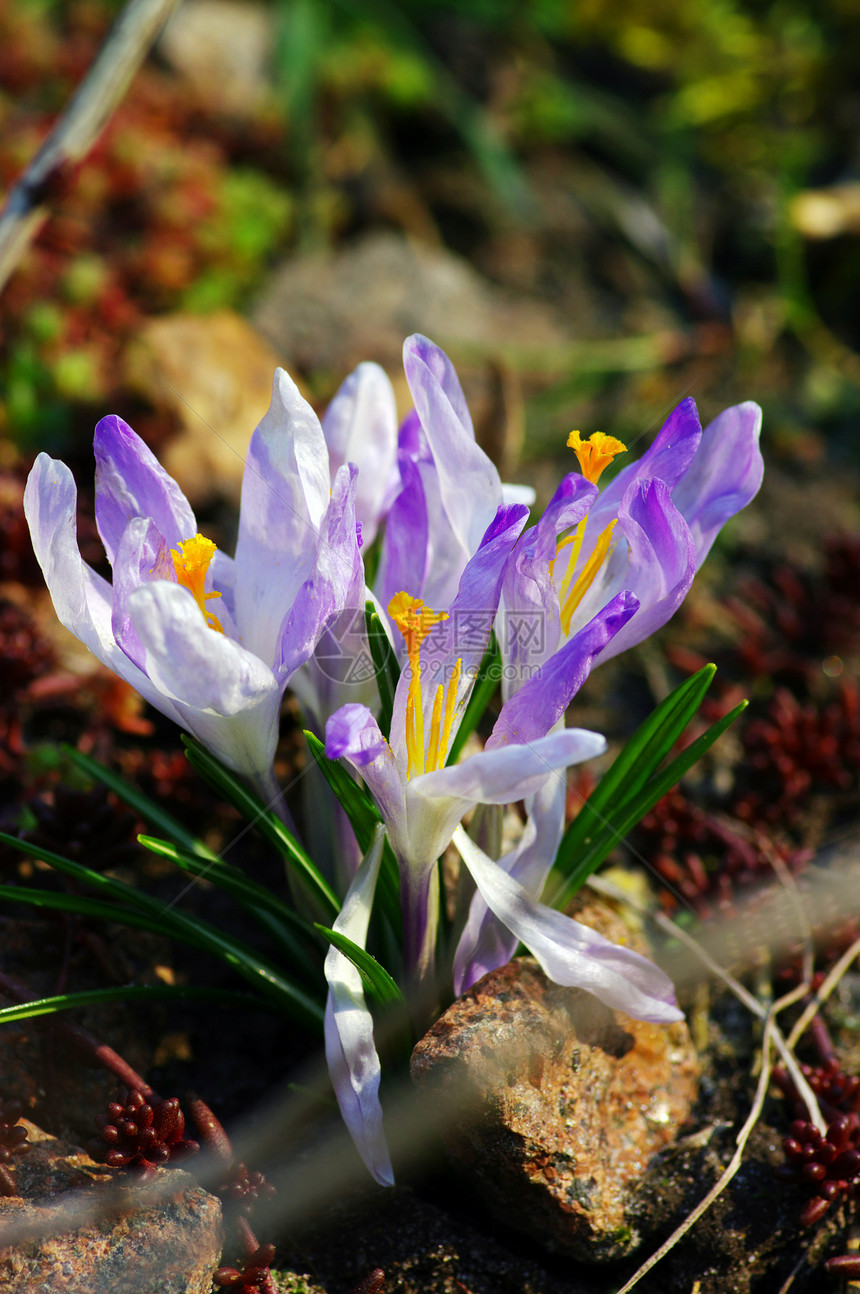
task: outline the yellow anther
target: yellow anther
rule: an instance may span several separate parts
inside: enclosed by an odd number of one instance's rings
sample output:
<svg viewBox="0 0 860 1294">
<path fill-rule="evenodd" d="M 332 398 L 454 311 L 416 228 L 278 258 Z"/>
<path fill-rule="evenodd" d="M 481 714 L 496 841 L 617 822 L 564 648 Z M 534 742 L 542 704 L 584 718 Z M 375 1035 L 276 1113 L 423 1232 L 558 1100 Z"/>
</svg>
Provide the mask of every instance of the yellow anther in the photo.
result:
<svg viewBox="0 0 860 1294">
<path fill-rule="evenodd" d="M 444 710 L 444 721 L 438 751 L 437 767 L 441 767 L 447 758 L 456 706 L 460 679 L 462 670 L 462 659 L 458 658 L 454 667 L 447 691 Z"/>
<path fill-rule="evenodd" d="M 562 631 L 566 636 L 569 632 L 572 616 L 593 583 L 600 568 L 608 556 L 613 532 L 618 519 L 610 522 L 600 535 L 591 554 L 575 582 L 567 595 L 560 595 L 561 607 L 560 615 Z"/>
<path fill-rule="evenodd" d="M 434 697 L 429 746 L 425 748 L 420 652 L 421 644 L 433 628 L 448 617 L 447 613 L 433 611 L 420 600 L 401 591 L 391 599 L 388 609 L 389 615 L 403 636 L 407 649 L 410 671 L 405 723 L 407 752 L 407 778 L 436 769 L 446 753 L 453 715 L 449 718 L 449 708 L 452 704 L 450 684 L 444 708 L 444 730 L 443 725 L 443 690 L 440 684 Z M 459 660 L 454 674 L 459 678 Z M 454 691 L 454 704 L 456 700 L 456 685 Z"/>
<path fill-rule="evenodd" d="M 179 542 L 178 550 L 171 550 L 177 582 L 191 592 L 204 615 L 207 625 L 217 631 L 223 633 L 223 628 L 215 615 L 205 607 L 206 600 L 222 596 L 220 592 L 205 593 L 205 581 L 209 566 L 217 549 L 215 543 L 198 533 L 190 539 Z"/>
<path fill-rule="evenodd" d="M 573 430 L 568 437 L 567 445 L 575 451 L 583 475 L 591 482 L 596 484 L 604 470 L 618 454 L 626 450 L 626 446 L 617 439 L 602 432 L 594 432 L 587 440 L 583 441 L 578 430 Z"/>
<path fill-rule="evenodd" d="M 447 613 L 434 611 L 425 605 L 421 599 L 415 598 L 403 591 L 394 595 L 389 604 L 388 613 L 404 638 L 410 662 L 417 654 L 421 644 L 435 625 L 448 618 Z"/>
</svg>

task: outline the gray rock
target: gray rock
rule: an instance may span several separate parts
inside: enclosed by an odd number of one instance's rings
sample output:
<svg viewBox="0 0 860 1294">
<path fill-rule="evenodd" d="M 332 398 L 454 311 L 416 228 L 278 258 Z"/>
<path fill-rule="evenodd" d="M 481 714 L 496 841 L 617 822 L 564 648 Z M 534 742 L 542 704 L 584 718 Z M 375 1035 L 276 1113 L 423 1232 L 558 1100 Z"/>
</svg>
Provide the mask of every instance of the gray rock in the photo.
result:
<svg viewBox="0 0 860 1294">
<path fill-rule="evenodd" d="M 482 278 L 466 260 L 443 248 L 431 247 L 397 232 L 383 231 L 362 236 L 339 251 L 292 259 L 276 270 L 252 312 L 252 322 L 283 357 L 287 367 L 330 370 L 344 376 L 359 360 L 372 359 L 382 363 L 393 375 L 400 366 L 403 339 L 412 332 L 423 332 L 441 345 L 456 347 L 459 359 L 507 353 L 518 339 L 527 339 L 529 349 L 546 357 L 547 351 L 564 351 L 568 336 L 551 310 L 541 303 L 503 291 Z"/>
<path fill-rule="evenodd" d="M 222 1247 L 221 1202 L 202 1190 L 188 1173 L 171 1169 L 158 1173 L 151 1183 L 139 1184 L 94 1161 L 79 1148 L 49 1136 L 25 1120 L 31 1151 L 15 1160 L 14 1173 L 21 1196 L 0 1198 L 0 1288 L 20 1294 L 157 1294 L 210 1294 Z"/>
<path fill-rule="evenodd" d="M 611 1261 L 631 1253 L 644 1237 L 634 1198 L 653 1156 L 673 1141 L 696 1096 L 698 1065 L 686 1025 L 648 1025 L 609 1010 L 589 994 L 552 985 L 532 959 L 520 959 L 484 977 L 441 1017 L 413 1051 L 412 1074 L 454 1166 L 469 1177 L 495 1215 L 557 1252 L 591 1262 Z"/>
</svg>

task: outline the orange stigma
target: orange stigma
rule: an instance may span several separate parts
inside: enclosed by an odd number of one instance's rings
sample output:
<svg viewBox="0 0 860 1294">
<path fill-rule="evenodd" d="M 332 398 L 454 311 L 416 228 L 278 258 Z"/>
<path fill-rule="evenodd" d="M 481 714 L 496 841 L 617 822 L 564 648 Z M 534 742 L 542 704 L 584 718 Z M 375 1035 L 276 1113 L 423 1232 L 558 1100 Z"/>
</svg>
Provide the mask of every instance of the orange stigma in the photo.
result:
<svg viewBox="0 0 860 1294">
<path fill-rule="evenodd" d="M 179 542 L 178 549 L 171 550 L 177 582 L 190 591 L 201 610 L 209 627 L 219 632 L 224 632 L 218 618 L 205 607 L 206 600 L 223 596 L 218 592 L 205 593 L 204 589 L 207 572 L 216 551 L 216 544 L 198 533 L 190 539 Z"/>
<path fill-rule="evenodd" d="M 421 601 L 401 591 L 391 599 L 387 610 L 406 642 L 410 673 L 406 712 L 407 779 L 443 767 L 450 743 L 463 661 L 457 659 L 446 689 L 440 684 L 436 688 L 431 719 L 429 743 L 425 746 L 420 650 L 421 645 L 434 626 L 448 618 L 447 613 L 433 611 Z"/>
<path fill-rule="evenodd" d="M 567 445 L 575 451 L 583 475 L 592 483 L 596 484 L 602 473 L 618 454 L 625 451 L 626 447 L 620 440 L 601 432 L 594 432 L 587 440 L 583 441 L 578 430 L 573 430 L 568 437 Z"/>
</svg>

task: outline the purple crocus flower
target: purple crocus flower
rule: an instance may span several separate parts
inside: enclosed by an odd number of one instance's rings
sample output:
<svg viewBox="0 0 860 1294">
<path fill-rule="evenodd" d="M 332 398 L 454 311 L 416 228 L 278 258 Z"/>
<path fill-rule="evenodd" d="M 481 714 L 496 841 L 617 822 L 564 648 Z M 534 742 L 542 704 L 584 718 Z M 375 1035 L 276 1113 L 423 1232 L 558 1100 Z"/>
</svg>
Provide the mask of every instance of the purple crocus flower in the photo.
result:
<svg viewBox="0 0 860 1294">
<path fill-rule="evenodd" d="M 680 1018 L 670 980 L 649 961 L 540 904 L 457 829 L 465 812 L 478 803 L 503 804 L 538 793 L 548 777 L 574 763 L 602 753 L 607 745 L 599 734 L 576 729 L 552 731 L 593 659 L 638 609 L 634 596 L 621 593 L 559 653 L 551 665 L 503 707 L 485 750 L 449 767 L 445 763 L 489 638 L 505 566 L 526 517 L 523 505 L 501 507 L 465 568 L 457 593 L 447 612 L 432 612 L 421 600 L 401 591 L 390 602 L 389 614 L 404 638 L 408 660 L 395 692 L 390 742 L 369 710 L 360 704 L 346 705 L 328 720 L 325 751 L 330 758 L 345 758 L 362 777 L 375 798 L 400 869 L 404 953 L 407 975 L 413 988 L 432 983 L 439 902 L 437 859 L 453 839 L 486 904 L 515 936 L 533 950 L 549 974 L 562 984 L 586 987 L 610 1005 L 643 1019 L 666 1022 Z M 361 1074 L 374 1075 L 367 1063 L 367 1031 L 349 1034 L 339 1028 L 335 1012 L 327 1016 L 328 1049 L 340 1061 L 332 1077 L 343 1115 L 376 1180 L 385 1181 L 374 1166 L 383 1161 L 379 1132 L 369 1133 L 367 1110 L 376 1109 L 372 1091 L 365 1094 Z M 359 873 L 348 898 L 370 911 L 372 882 Z"/>
<path fill-rule="evenodd" d="M 446 353 L 418 333 L 406 339 L 403 349 L 404 370 L 415 407 L 400 428 L 397 459 L 400 487 L 389 510 L 374 593 L 383 612 L 395 595 L 405 588 L 435 608 L 451 605 L 467 564 L 502 504 L 532 503 L 534 495 L 529 488 L 503 484 L 493 463 L 477 444 L 469 411 L 456 373 Z M 394 646 L 402 656 L 404 647 L 398 639 Z"/>
<path fill-rule="evenodd" d="M 130 427 L 115 415 L 102 419 L 95 430 L 96 522 L 114 575 L 111 585 L 81 560 L 76 537 L 76 487 L 68 467 L 44 453 L 38 456 L 25 489 L 25 509 L 36 553 L 60 620 L 101 660 L 269 799 L 278 793 L 272 770 L 281 698 L 289 678 L 310 655 L 322 633 L 340 611 L 361 567 L 355 518 L 356 468 L 341 465 L 331 484 L 327 449 L 320 423 L 286 372 L 276 371 L 271 406 L 254 433 L 246 460 L 236 556 L 229 558 L 198 533 L 196 518 L 180 489 Z"/>
<path fill-rule="evenodd" d="M 624 468 L 600 494 L 597 483 L 604 469 L 626 446 L 599 432 L 584 442 L 576 431 L 567 442 L 576 452 L 582 473 L 565 476 L 540 521 L 520 538 L 505 572 L 499 628 L 504 661 L 503 694 L 510 700 L 530 677 L 552 668 L 578 630 L 623 590 L 634 593 L 640 608 L 592 660 L 596 665 L 639 643 L 665 624 L 680 605 L 722 525 L 754 497 L 762 480 L 763 464 L 759 446 L 761 410 L 751 402 L 726 409 L 702 432 L 694 401 L 687 399 L 675 409 L 642 459 Z M 563 834 L 565 786 L 554 777 L 526 804 L 527 826 L 518 845 L 498 863 L 536 898 L 541 892 Z M 476 892 L 455 957 L 454 982 L 458 993 L 513 956 L 517 941 L 498 920 L 480 894 Z"/>
<path fill-rule="evenodd" d="M 582 473 L 564 477 L 541 520 L 520 539 L 505 575 L 502 598 L 501 639 L 508 696 L 621 589 L 633 592 L 639 600 L 639 611 L 600 656 L 602 662 L 642 641 L 668 621 L 680 605 L 723 524 L 751 501 L 760 487 L 764 468 L 759 446 L 762 410 L 751 401 L 725 410 L 703 432 L 693 399 L 678 404 L 641 460 L 626 466 L 601 493 L 596 486 L 604 469 L 625 447 L 620 441 L 598 432 L 585 442 L 574 431 L 567 442 L 577 453 Z M 541 637 L 511 631 L 531 619 L 543 626 Z"/>
</svg>

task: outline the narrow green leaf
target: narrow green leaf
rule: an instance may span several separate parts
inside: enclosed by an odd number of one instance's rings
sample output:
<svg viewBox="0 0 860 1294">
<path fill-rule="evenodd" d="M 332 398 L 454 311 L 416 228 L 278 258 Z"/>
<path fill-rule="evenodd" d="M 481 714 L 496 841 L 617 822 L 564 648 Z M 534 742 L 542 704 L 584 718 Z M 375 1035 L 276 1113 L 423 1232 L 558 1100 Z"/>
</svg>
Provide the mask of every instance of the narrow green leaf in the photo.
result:
<svg viewBox="0 0 860 1294">
<path fill-rule="evenodd" d="M 306 972 L 314 969 L 308 958 L 309 949 L 307 943 L 296 937 L 293 930 L 313 937 L 313 926 L 268 888 L 248 878 L 238 869 L 217 858 L 207 863 L 170 842 L 140 834 L 138 841 L 151 852 L 169 859 L 184 872 L 206 880 L 232 896 L 279 942 L 291 957 L 297 969 Z"/>
<path fill-rule="evenodd" d="M 0 898 L 34 907 L 71 913 L 155 932 L 205 950 L 206 942 L 202 935 L 196 939 L 165 928 L 165 924 L 139 911 L 127 908 L 83 895 L 34 889 L 18 885 L 10 886 L 0 886 Z"/>
<path fill-rule="evenodd" d="M 477 727 L 483 716 L 498 686 L 501 676 L 501 653 L 495 634 L 491 632 L 490 640 L 477 674 L 470 698 L 451 746 L 446 765 L 455 764 L 468 738 Z"/>
<path fill-rule="evenodd" d="M 385 629 L 373 604 L 368 601 L 365 612 L 367 636 L 374 665 L 381 706 L 378 725 L 387 739 L 390 734 L 394 697 L 401 671 L 394 651 Z"/>
<path fill-rule="evenodd" d="M 663 769 L 651 778 L 637 794 L 627 799 L 605 818 L 599 830 L 564 878 L 560 888 L 551 901 L 553 906 L 562 908 L 600 865 L 615 846 L 698 761 L 747 706 L 748 701 L 742 701 L 679 754 Z"/>
<path fill-rule="evenodd" d="M 269 1005 L 250 994 L 227 990 L 180 985 L 128 985 L 120 987 L 89 990 L 37 999 L 0 1009 L 0 1025 L 68 1010 L 117 1002 L 140 1002 L 164 1000 L 200 1000 L 245 1007 Z"/>
<path fill-rule="evenodd" d="M 183 733 L 182 738 L 188 760 L 201 775 L 233 804 L 244 818 L 282 854 L 287 862 L 308 886 L 311 892 L 335 915 L 340 909 L 340 904 L 330 885 L 308 854 L 276 814 L 267 809 L 236 775 L 229 771 L 201 745 Z"/>
<path fill-rule="evenodd" d="M 361 853 L 366 854 L 371 845 L 376 826 L 382 821 L 378 808 L 366 788 L 354 780 L 342 765 L 326 756 L 323 744 L 311 731 L 305 729 L 305 737 L 312 755 L 346 814 L 354 831 Z M 392 929 L 398 929 L 400 920 L 399 899 L 399 871 L 388 841 L 386 839 L 375 898 Z"/>
<path fill-rule="evenodd" d="M 342 765 L 326 756 L 324 745 L 311 731 L 305 730 L 304 734 L 311 754 L 327 781 L 331 789 L 346 813 L 354 830 L 362 855 L 370 848 L 376 826 L 382 821 L 378 808 L 367 790 L 357 782 Z"/>
<path fill-rule="evenodd" d="M 188 850 L 204 858 L 215 858 L 213 852 L 182 825 L 166 810 L 147 796 L 121 775 L 67 744 L 63 744 L 62 749 L 73 764 L 93 779 L 102 783 L 117 794 L 123 802 L 133 809 L 151 826 L 162 832 Z"/>
<path fill-rule="evenodd" d="M 698 709 L 715 674 L 716 666 L 708 665 L 679 686 L 648 717 L 628 741 L 565 833 L 558 852 L 555 866 L 562 873 L 574 866 L 611 811 L 638 792 L 671 750 Z"/>
<path fill-rule="evenodd" d="M 0 832 L 0 841 L 23 853 L 43 860 L 83 884 L 115 899 L 116 903 L 99 902 L 69 893 L 57 894 L 13 886 L 2 886 L 0 897 L 65 911 L 76 911 L 105 920 L 152 930 L 209 952 L 226 962 L 263 992 L 280 1001 L 283 1008 L 315 1027 L 323 1017 L 321 1007 L 249 946 L 231 937 L 199 918 L 189 916 L 119 881 L 96 872 L 53 852 Z"/>
<path fill-rule="evenodd" d="M 329 942 L 349 959 L 361 975 L 363 986 L 370 996 L 381 1005 L 404 1002 L 404 996 L 391 975 L 371 954 L 341 933 L 317 924 L 316 928 Z"/>
</svg>

